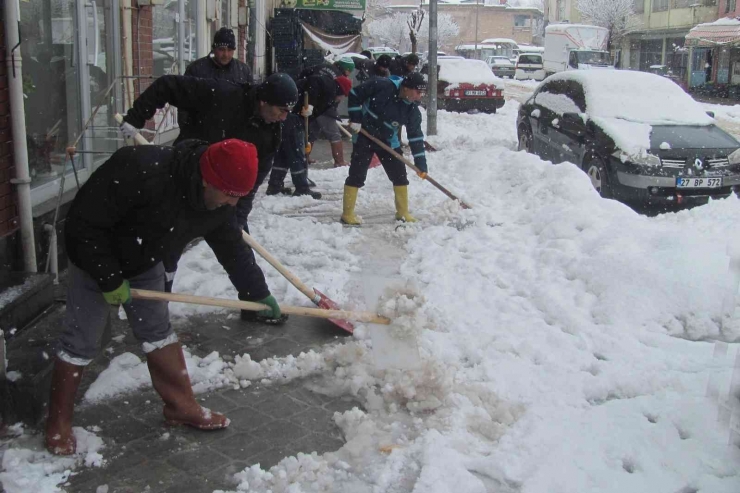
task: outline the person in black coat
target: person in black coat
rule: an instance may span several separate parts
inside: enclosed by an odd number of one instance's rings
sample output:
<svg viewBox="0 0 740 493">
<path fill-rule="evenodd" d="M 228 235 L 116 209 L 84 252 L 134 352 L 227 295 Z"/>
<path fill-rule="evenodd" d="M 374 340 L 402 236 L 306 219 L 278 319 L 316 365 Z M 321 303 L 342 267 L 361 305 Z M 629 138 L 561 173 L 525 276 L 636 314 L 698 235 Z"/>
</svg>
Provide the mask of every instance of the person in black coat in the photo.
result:
<svg viewBox="0 0 740 493">
<path fill-rule="evenodd" d="M 390 74 L 402 77 L 414 72 L 419 64 L 419 57 L 413 53 L 402 57 L 398 57 L 390 62 Z"/>
<path fill-rule="evenodd" d="M 348 94 L 351 88 L 351 82 L 347 77 L 341 76 L 334 79 L 324 75 L 315 75 L 298 81 L 299 101 L 284 123 L 281 146 L 276 155 L 267 190 L 267 195 L 274 195 L 280 193 L 289 193 L 289 189 L 283 188 L 283 182 L 289 169 L 295 188 L 292 196 L 309 195 L 316 199 L 320 199 L 322 194 L 310 190 L 307 175 L 307 160 L 305 150 L 305 118 L 309 118 L 309 126 L 328 111 L 335 108 L 340 99 Z M 303 103 L 308 93 L 309 106 L 305 107 Z M 332 124 L 337 127 L 335 119 Z"/>
<path fill-rule="evenodd" d="M 180 251 L 190 240 L 202 236 L 211 247 L 236 287 L 240 299 L 260 302 L 268 306 L 261 314 L 279 318 L 280 310 L 251 251 L 242 239 L 242 231 L 236 221 L 234 205 L 254 187 L 257 171 L 257 152 L 254 145 L 233 138 L 208 146 L 205 142 L 190 142 L 177 148 L 157 146 L 127 147 L 120 149 L 95 171 L 77 194 L 66 217 L 65 238 L 70 261 L 65 321 L 53 370 L 49 411 L 46 427 L 46 446 L 53 454 L 70 455 L 75 453 L 76 444 L 72 428 L 75 395 L 85 367 L 95 358 L 113 306 L 123 306 L 135 337 L 142 345 L 154 387 L 165 402 L 163 413 L 167 424 L 182 424 L 205 430 L 221 429 L 229 426 L 229 420 L 221 414 L 202 408 L 194 398 L 181 346 L 170 324 L 167 302 L 132 298 L 131 288 L 164 291 L 165 274 L 162 262 L 170 251 Z"/>
<path fill-rule="evenodd" d="M 280 145 L 281 133 L 281 123 L 297 103 L 297 88 L 294 81 L 286 74 L 278 73 L 270 76 L 260 85 L 232 84 L 222 80 L 196 78 L 184 76 L 168 75 L 158 78 L 136 99 L 124 118 L 121 128 L 123 134 L 130 138 L 155 114 L 156 110 L 170 104 L 190 113 L 191 125 L 181 131 L 175 144 L 193 138 L 213 143 L 229 138 L 235 138 L 255 144 L 260 159 L 256 185 L 250 194 L 240 200 L 237 209 L 238 222 L 246 227 L 255 194 L 271 169 L 274 155 Z"/>
<path fill-rule="evenodd" d="M 252 83 L 252 73 L 250 67 L 234 57 L 236 46 L 236 40 L 233 30 L 224 27 L 218 30 L 214 36 L 211 53 L 189 64 L 185 71 L 184 75 L 201 78 L 218 79 L 234 83 Z M 189 114 L 184 110 L 178 110 L 178 123 L 181 130 L 191 124 Z"/>
</svg>

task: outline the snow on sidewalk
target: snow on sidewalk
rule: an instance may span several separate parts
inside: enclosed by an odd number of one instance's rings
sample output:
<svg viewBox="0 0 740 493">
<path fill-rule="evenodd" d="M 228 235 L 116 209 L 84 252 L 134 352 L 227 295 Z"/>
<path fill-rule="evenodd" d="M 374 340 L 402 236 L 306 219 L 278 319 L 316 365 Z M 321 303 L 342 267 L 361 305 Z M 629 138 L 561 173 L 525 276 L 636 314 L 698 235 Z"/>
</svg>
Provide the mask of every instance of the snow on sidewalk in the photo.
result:
<svg viewBox="0 0 740 493">
<path fill-rule="evenodd" d="M 360 325 L 352 341 L 300 356 L 253 362 L 246 356 L 228 364 L 215 353 L 203 359 L 188 354 L 188 366 L 198 391 L 264 379 L 280 382 L 308 375 L 322 376 L 325 392 L 353 394 L 365 407 L 334 415 L 348 442 L 335 453 L 290 456 L 267 472 L 254 465 L 237 474 L 238 491 L 265 492 L 520 492 L 524 493 L 593 492 L 740 492 L 740 448 L 729 445 L 729 424 L 718 421 L 719 404 L 727 398 L 740 336 L 739 317 L 722 318 L 722 302 L 729 290 L 727 245 L 737 243 L 738 198 L 717 201 L 692 210 L 648 219 L 621 204 L 599 198 L 584 173 L 571 164 L 554 165 L 515 150 L 516 101 L 509 101 L 497 115 L 461 115 L 439 112 L 439 136 L 428 138 L 441 151 L 428 155 L 431 175 L 474 207 L 465 211 L 413 175 L 409 191 L 411 210 L 422 222 L 395 229 L 392 187 L 381 167 L 371 171 L 358 199 L 357 212 L 367 220 L 363 229 L 344 228 L 336 222 L 341 212 L 341 190 L 347 169 L 311 172 L 326 200 L 259 196 L 250 226 L 253 236 L 308 285 L 320 289 L 346 309 L 374 309 L 372 296 L 362 296 L 364 275 L 398 269 L 396 315 L 414 323 L 424 365 L 415 371 L 380 370 L 373 365 L 368 328 Z M 236 297 L 232 285 L 206 245 L 189 250 L 181 261 L 175 290 L 199 295 Z M 282 303 L 311 306 L 309 301 L 259 259 L 273 292 Z M 142 362 L 122 361 L 107 388 L 135 374 Z M 172 304 L 173 317 L 182 317 L 219 309 Z M 133 377 L 120 391 L 147 384 Z M 717 397 L 707 398 L 708 386 L 717 389 Z"/>
</svg>

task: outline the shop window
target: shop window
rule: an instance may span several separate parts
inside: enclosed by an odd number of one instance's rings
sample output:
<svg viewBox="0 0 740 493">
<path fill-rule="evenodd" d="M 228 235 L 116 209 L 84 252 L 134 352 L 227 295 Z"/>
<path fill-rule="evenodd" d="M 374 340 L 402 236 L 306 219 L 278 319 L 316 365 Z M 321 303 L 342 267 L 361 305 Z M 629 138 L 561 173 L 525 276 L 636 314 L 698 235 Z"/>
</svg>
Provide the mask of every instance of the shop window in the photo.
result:
<svg viewBox="0 0 740 493">
<path fill-rule="evenodd" d="M 725 11 L 725 13 L 734 13 L 736 9 L 736 0 L 727 0 Z"/>
<path fill-rule="evenodd" d="M 673 8 L 687 8 L 696 3 L 696 0 L 673 0 Z"/>
<path fill-rule="evenodd" d="M 640 71 L 650 71 L 651 68 L 662 64 L 663 39 L 657 39 L 655 40 L 642 40 L 640 44 Z"/>
<path fill-rule="evenodd" d="M 68 143 L 73 141 L 81 127 L 79 79 L 76 51 L 76 22 L 77 16 L 74 2 L 51 2 L 40 0 L 20 2 L 21 21 L 20 25 L 23 85 L 29 165 L 33 188 L 59 178 L 65 167 L 65 149 Z M 13 77 L 12 70 L 7 75 Z"/>
</svg>

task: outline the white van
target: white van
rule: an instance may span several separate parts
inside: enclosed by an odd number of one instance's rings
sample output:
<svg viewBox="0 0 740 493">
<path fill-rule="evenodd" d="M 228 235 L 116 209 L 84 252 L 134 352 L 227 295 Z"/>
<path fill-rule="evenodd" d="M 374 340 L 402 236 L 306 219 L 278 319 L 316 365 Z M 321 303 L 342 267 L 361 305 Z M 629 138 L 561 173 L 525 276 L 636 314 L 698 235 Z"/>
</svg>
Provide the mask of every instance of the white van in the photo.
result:
<svg viewBox="0 0 740 493">
<path fill-rule="evenodd" d="M 515 74 L 514 78 L 517 80 L 533 79 L 537 81 L 541 81 L 546 77 L 545 73 L 542 54 L 534 53 L 521 53 L 517 58 L 515 69 Z"/>
</svg>

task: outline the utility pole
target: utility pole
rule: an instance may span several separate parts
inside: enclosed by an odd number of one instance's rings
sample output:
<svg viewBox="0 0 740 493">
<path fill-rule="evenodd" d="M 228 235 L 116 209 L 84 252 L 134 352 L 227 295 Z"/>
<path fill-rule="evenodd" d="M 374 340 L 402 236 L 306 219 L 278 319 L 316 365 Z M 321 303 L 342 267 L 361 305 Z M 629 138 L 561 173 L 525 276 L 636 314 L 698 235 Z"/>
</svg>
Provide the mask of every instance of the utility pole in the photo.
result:
<svg viewBox="0 0 740 493">
<path fill-rule="evenodd" d="M 474 49 L 475 59 L 479 59 L 480 58 L 478 54 L 478 23 L 479 17 L 478 19 L 479 9 L 479 0 L 476 0 L 475 21 L 475 44 Z"/>
<path fill-rule="evenodd" d="M 429 0 L 429 35 L 428 60 L 428 83 L 427 92 L 428 96 L 427 119 L 427 135 L 437 135 L 437 52 L 438 46 L 437 42 L 438 32 L 438 9 L 437 0 Z"/>
</svg>

